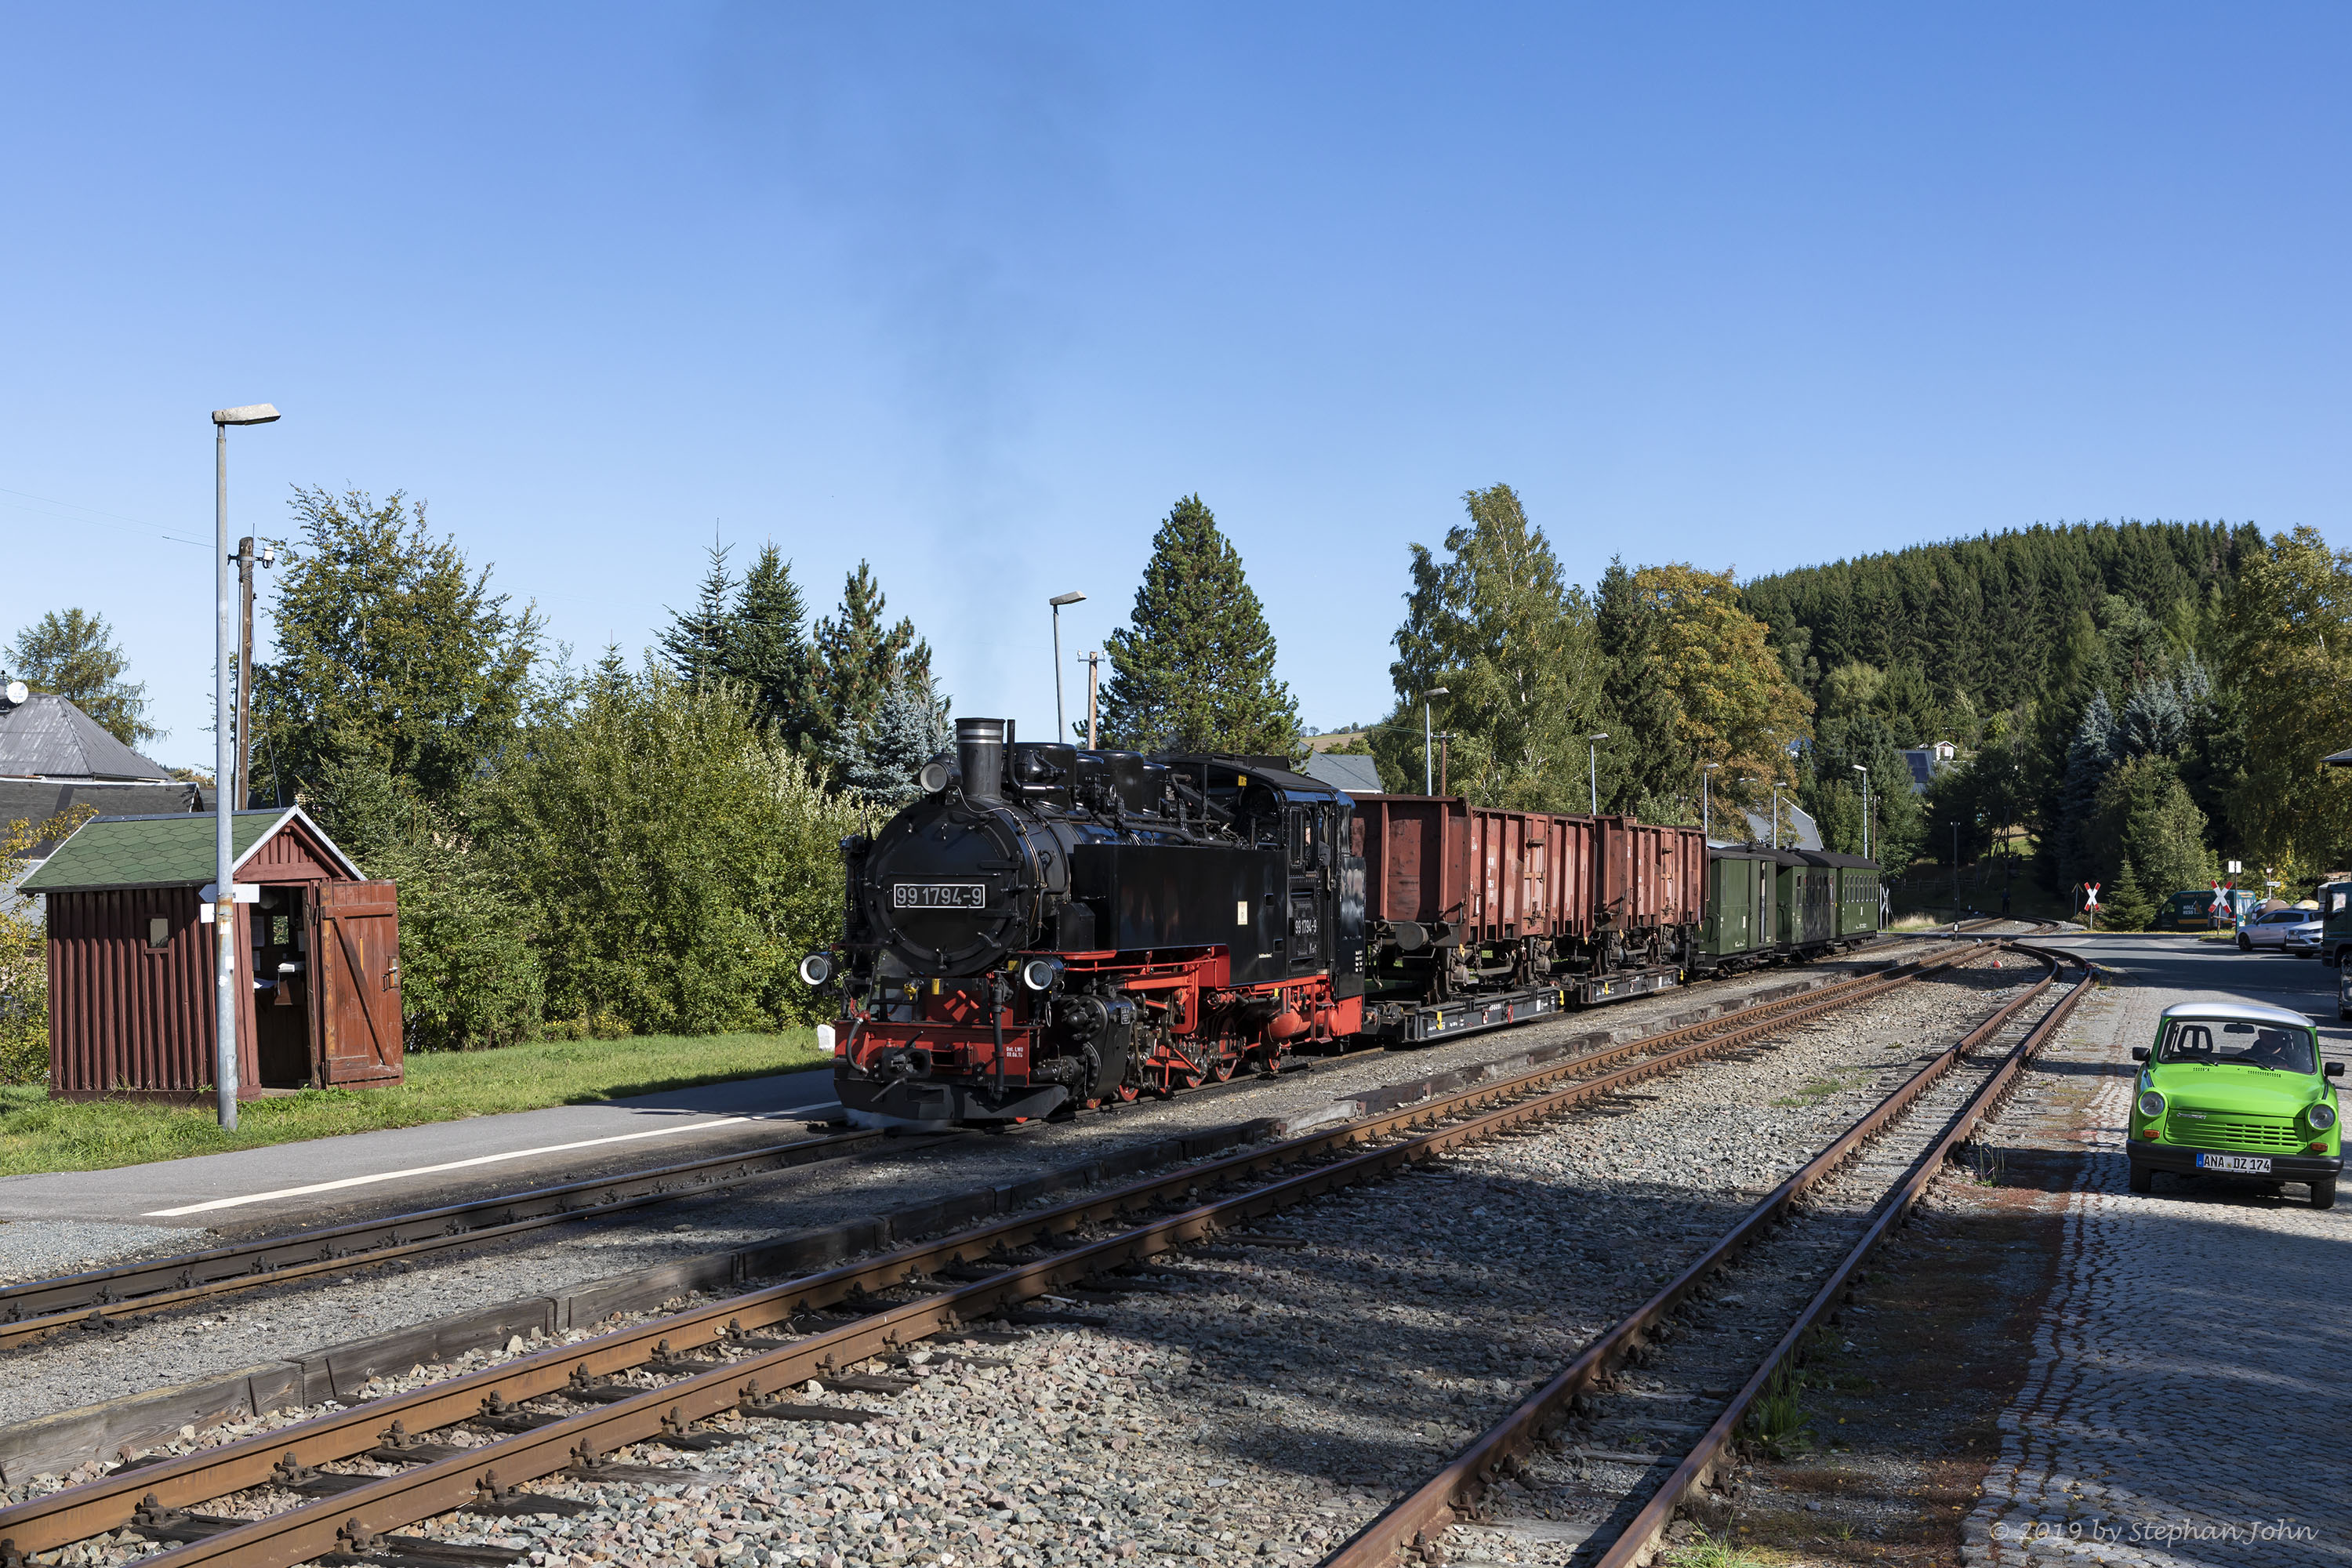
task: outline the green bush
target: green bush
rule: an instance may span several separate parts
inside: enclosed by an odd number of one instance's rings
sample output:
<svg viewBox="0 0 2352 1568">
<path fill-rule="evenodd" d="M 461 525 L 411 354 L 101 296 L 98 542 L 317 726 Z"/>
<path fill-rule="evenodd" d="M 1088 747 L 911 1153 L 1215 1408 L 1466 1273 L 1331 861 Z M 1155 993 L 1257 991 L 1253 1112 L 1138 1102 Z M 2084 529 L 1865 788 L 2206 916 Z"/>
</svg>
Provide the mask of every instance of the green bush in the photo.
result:
<svg viewBox="0 0 2352 1568">
<path fill-rule="evenodd" d="M 403 1007 L 406 1045 L 414 1050 L 477 1049 L 512 1044 L 537 1033 L 544 988 L 544 968 L 532 939 L 526 909 L 510 892 L 497 867 L 455 813 L 436 810 L 378 763 L 350 759 L 329 765 L 311 804 L 322 825 L 369 877 L 398 884 Z"/>
<path fill-rule="evenodd" d="M 814 1018 L 815 999 L 793 974 L 800 956 L 836 937 L 841 884 L 838 842 L 859 826 L 856 807 L 824 791 L 813 774 L 754 720 L 740 690 L 721 680 L 689 686 L 650 663 L 639 675 L 607 668 L 564 710 L 528 730 L 486 789 L 478 834 L 521 907 L 546 968 L 546 1011 L 562 1019 L 620 1018 L 635 1033 L 696 1033 L 781 1026 Z"/>
</svg>

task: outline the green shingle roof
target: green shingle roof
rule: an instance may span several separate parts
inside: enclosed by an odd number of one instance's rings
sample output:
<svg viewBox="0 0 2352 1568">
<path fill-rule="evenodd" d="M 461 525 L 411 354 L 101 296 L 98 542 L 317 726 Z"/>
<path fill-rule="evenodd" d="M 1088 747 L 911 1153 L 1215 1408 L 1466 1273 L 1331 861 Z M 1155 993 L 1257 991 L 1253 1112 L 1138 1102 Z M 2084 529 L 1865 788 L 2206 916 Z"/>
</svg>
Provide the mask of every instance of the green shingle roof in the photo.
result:
<svg viewBox="0 0 2352 1568">
<path fill-rule="evenodd" d="M 17 886 L 25 893 L 145 886 L 203 885 L 214 880 L 215 819 L 211 814 L 179 814 L 171 816 L 101 817 L 84 824 Z M 234 813 L 231 821 L 233 862 L 240 864 L 253 849 L 289 819 L 299 818 L 317 832 L 298 807 Z"/>
</svg>

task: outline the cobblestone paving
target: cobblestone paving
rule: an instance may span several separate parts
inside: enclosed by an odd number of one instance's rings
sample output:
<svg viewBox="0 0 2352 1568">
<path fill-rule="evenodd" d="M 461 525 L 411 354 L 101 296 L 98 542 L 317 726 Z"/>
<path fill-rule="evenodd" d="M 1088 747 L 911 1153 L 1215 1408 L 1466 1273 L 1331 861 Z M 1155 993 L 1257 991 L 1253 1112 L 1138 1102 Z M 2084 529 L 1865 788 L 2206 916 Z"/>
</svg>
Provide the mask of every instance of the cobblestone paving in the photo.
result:
<svg viewBox="0 0 2352 1568">
<path fill-rule="evenodd" d="M 2122 1143 L 2132 1081 L 2129 1047 L 2148 1041 L 2162 1007 L 2196 993 L 2151 984 L 2112 990 L 2070 1031 L 2074 1070 L 2099 1072 L 2096 1089 L 2081 1103 L 2017 1127 L 2011 1142 L 2085 1151 L 2066 1206 L 2064 1250 L 2023 1388 L 2001 1420 L 2002 1447 L 1965 1529 L 1965 1559 L 1974 1568 L 2065 1559 L 2133 1564 L 2282 1568 L 2352 1563 L 2352 1489 L 2346 1485 L 2341 1451 L 2352 1416 L 2352 1210 L 2312 1211 L 2299 1184 L 2269 1197 L 2248 1184 L 2189 1184 L 2160 1175 L 2150 1197 L 2127 1193 Z"/>
</svg>

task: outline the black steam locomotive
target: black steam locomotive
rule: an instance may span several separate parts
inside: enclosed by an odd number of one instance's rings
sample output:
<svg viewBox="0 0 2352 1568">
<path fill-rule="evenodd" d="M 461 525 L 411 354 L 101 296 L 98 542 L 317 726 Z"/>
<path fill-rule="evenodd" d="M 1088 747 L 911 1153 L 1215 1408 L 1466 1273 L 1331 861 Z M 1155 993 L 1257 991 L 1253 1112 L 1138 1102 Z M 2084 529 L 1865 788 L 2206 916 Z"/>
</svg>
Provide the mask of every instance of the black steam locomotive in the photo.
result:
<svg viewBox="0 0 2352 1568">
<path fill-rule="evenodd" d="M 1364 861 L 1350 850 L 1352 804 L 1347 794 L 1263 758 L 1184 755 L 1158 758 L 1054 743 L 1016 744 L 1009 720 L 959 719 L 956 749 L 928 763 L 918 778 L 924 794 L 872 837 L 845 841 L 848 907 L 841 952 L 811 955 L 802 973 L 812 984 L 841 983 L 842 1017 L 833 1027 L 838 1095 L 853 1120 L 870 1125 L 1019 1121 L 1276 1067 L 1286 1051 L 1359 1032 L 1364 987 Z"/>
</svg>

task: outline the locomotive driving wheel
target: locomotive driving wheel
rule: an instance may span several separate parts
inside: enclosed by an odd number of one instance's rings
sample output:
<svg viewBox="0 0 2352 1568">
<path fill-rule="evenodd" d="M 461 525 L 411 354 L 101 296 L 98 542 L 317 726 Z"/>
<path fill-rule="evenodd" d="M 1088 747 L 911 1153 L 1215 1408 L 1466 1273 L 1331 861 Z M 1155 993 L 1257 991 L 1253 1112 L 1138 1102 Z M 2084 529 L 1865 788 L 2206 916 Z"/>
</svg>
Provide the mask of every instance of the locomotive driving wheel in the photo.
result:
<svg viewBox="0 0 2352 1568">
<path fill-rule="evenodd" d="M 1209 1077 L 1221 1083 L 1230 1081 L 1233 1078 L 1239 1062 L 1238 1054 L 1228 1051 L 1223 1051 L 1213 1058 L 1209 1064 Z"/>
</svg>

